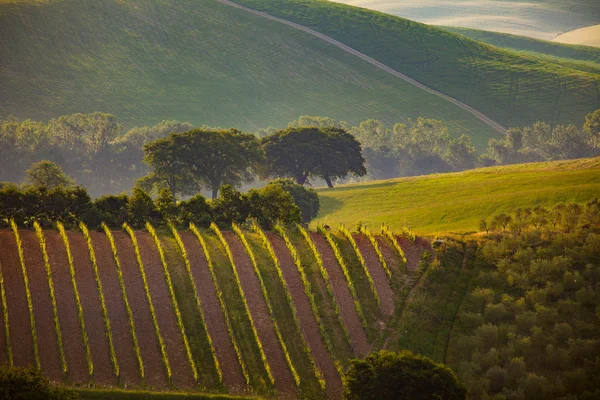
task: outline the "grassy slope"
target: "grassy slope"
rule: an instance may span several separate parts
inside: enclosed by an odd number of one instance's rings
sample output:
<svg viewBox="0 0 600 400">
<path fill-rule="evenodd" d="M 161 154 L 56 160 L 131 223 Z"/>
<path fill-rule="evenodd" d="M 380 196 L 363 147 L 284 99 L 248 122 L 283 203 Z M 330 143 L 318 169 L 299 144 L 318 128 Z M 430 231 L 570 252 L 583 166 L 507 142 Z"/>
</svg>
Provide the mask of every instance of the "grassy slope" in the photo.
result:
<svg viewBox="0 0 600 400">
<path fill-rule="evenodd" d="M 323 223 L 335 226 L 341 222 L 353 227 L 359 219 L 372 228 L 377 228 L 382 222 L 390 225 L 392 229 L 399 230 L 403 226 L 412 226 L 418 233 L 457 232 L 477 230 L 479 219 L 501 211 L 509 211 L 520 206 L 532 206 L 538 204 L 550 206 L 558 202 L 571 201 L 586 201 L 598 196 L 600 192 L 600 158 L 546 163 L 539 163 L 479 169 L 458 173 L 433 175 L 357 184 L 343 185 L 333 189 L 320 189 L 321 212 L 313 224 Z"/>
<path fill-rule="evenodd" d="M 372 117 L 391 123 L 422 116 L 447 120 L 455 134 L 468 133 L 481 148 L 489 138 L 497 133 L 468 113 L 312 36 L 284 25 L 211 0 L 117 1 L 67 0 L 41 3 L 3 0 L 0 4 L 0 117 L 10 114 L 25 118 L 44 119 L 72 112 L 104 111 L 113 113 L 126 125 L 151 124 L 164 118 L 188 120 L 192 123 L 253 129 L 270 125 L 283 126 L 300 115 L 324 115 L 354 123 Z"/>
<path fill-rule="evenodd" d="M 597 84 L 595 79 L 598 75 L 557 65 L 536 57 L 497 48 L 436 28 L 378 12 L 320 0 L 235 0 L 241 4 L 301 24 L 328 35 L 435 89 L 447 94 L 472 106 L 506 126 L 528 125 L 538 120 L 559 123 L 581 123 L 585 114 L 600 107 Z"/>
</svg>

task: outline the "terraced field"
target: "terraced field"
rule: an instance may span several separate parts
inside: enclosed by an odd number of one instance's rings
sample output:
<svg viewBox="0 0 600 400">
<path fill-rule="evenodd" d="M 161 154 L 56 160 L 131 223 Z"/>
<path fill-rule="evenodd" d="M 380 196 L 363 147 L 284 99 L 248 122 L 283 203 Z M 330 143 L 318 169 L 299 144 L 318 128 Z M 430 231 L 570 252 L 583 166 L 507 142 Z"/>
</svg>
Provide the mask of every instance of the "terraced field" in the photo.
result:
<svg viewBox="0 0 600 400">
<path fill-rule="evenodd" d="M 149 223 L 145 230 L 90 231 L 83 225 L 67 231 L 58 223 L 59 231 L 13 229 L 0 231 L 0 276 L 3 317 L 0 332 L 0 360 L 19 366 L 38 366 L 51 380 L 92 388 L 81 392 L 85 399 L 105 395 L 93 387 L 158 391 L 172 390 L 201 393 L 271 396 L 282 398 L 341 398 L 341 374 L 351 358 L 365 356 L 372 348 L 381 347 L 387 332 L 384 328 L 404 299 L 396 294 L 397 282 L 417 283 L 409 277 L 415 267 L 413 260 L 403 269 L 405 253 L 418 258 L 427 247 L 393 235 L 380 236 L 367 232 L 307 232 L 301 226 L 277 227 L 276 232 L 264 232 L 257 226 L 233 226 L 233 231 L 221 230 L 214 224 L 209 231 L 192 227 L 181 232 L 173 227 L 157 232 Z"/>
</svg>

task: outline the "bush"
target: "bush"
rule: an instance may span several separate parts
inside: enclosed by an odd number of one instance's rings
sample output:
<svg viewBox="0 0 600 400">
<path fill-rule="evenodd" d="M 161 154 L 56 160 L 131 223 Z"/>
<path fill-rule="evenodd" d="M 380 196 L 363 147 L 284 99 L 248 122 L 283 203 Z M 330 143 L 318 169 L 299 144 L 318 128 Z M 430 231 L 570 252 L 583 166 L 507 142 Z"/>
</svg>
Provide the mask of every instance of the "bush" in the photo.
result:
<svg viewBox="0 0 600 400">
<path fill-rule="evenodd" d="M 406 399 L 446 399 L 450 400 L 466 399 L 466 389 L 450 369 L 442 364 L 438 364 L 427 358 L 405 351 L 394 353 L 386 351 L 380 351 L 371 354 L 363 360 L 352 360 L 344 381 L 344 398 L 350 400 L 359 400 L 376 399 L 380 400 L 391 399 L 397 400 Z"/>
<path fill-rule="evenodd" d="M 77 395 L 73 392 L 63 387 L 52 385 L 50 381 L 42 375 L 42 373 L 32 368 L 26 369 L 15 367 L 10 367 L 2 366 L 0 369 L 0 398 L 4 400 L 67 400 L 76 399 Z"/>
<path fill-rule="evenodd" d="M 290 179 L 281 179 L 281 178 L 273 181 L 268 184 L 267 187 L 272 186 L 277 186 L 287 192 L 292 196 L 295 203 L 300 209 L 302 214 L 302 221 L 308 223 L 317 216 L 320 208 L 320 204 L 318 195 L 314 189 L 308 189 L 301 185 L 296 184 Z"/>
</svg>

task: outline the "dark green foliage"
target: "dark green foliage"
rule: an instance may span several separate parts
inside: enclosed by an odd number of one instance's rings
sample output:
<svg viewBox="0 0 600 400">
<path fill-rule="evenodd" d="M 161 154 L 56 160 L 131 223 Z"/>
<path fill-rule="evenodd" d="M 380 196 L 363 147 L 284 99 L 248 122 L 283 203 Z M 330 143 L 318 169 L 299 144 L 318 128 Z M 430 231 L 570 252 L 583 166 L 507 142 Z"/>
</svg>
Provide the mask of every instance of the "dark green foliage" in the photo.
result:
<svg viewBox="0 0 600 400">
<path fill-rule="evenodd" d="M 320 208 L 319 198 L 315 190 L 311 188 L 307 188 L 301 185 L 296 184 L 290 179 L 280 179 L 282 178 L 269 182 L 268 186 L 274 186 L 279 187 L 290 194 L 293 198 L 295 203 L 300 209 L 302 213 L 302 221 L 306 223 L 310 221 L 317 216 Z"/>
<path fill-rule="evenodd" d="M 65 174 L 61 167 L 55 163 L 47 160 L 43 160 L 33 164 L 26 172 L 26 176 L 25 181 L 35 187 L 53 188 L 59 186 L 63 186 L 65 187 L 72 186 L 74 182 L 69 176 Z"/>
<path fill-rule="evenodd" d="M 440 399 L 455 400 L 466 399 L 466 389 L 449 368 L 442 364 L 436 363 L 429 359 L 406 351 L 396 353 L 385 351 L 380 351 L 371 354 L 363 360 L 351 360 L 350 367 L 344 379 L 344 398 L 350 400 L 363 400 L 374 399 L 388 400 Z"/>
<path fill-rule="evenodd" d="M 177 206 L 179 215 L 177 221 L 182 226 L 189 226 L 190 223 L 194 223 L 196 226 L 201 227 L 208 228 L 213 220 L 213 212 L 211 204 L 207 201 L 205 197 L 200 194 L 197 194 L 189 199 L 179 202 Z"/>
<path fill-rule="evenodd" d="M 4 400 L 73 400 L 77 398 L 77 393 L 62 387 L 53 385 L 48 379 L 43 376 L 41 372 L 32 368 L 26 369 L 15 367 L 0 366 L 0 398 Z"/>
</svg>

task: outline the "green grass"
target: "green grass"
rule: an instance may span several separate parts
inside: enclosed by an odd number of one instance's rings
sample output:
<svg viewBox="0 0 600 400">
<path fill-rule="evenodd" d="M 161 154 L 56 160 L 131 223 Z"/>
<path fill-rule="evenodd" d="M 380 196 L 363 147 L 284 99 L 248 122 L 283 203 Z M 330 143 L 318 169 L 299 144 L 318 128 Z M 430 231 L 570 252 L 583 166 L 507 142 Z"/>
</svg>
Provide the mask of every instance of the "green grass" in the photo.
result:
<svg viewBox="0 0 600 400">
<path fill-rule="evenodd" d="M 81 400 L 169 400 L 233 400 L 242 399 L 246 400 L 259 399 L 256 397 L 246 397 L 223 395 L 215 395 L 195 393 L 158 392 L 142 391 L 131 391 L 111 389 L 74 389 Z"/>
<path fill-rule="evenodd" d="M 468 133 L 482 146 L 497 132 L 456 106 L 409 84 L 335 47 L 290 27 L 211 0 L 165 0 L 157 2 L 104 0 L 69 1 L 0 3 L 0 38 L 11 38 L 0 42 L 0 118 L 12 114 L 22 118 L 45 119 L 69 113 L 99 111 L 114 113 L 125 126 L 152 124 L 163 119 L 188 120 L 195 124 L 255 129 L 271 125 L 281 127 L 302 115 L 324 115 L 354 123 L 370 118 L 377 118 L 389 124 L 420 116 L 447 120 L 454 134 Z"/>
<path fill-rule="evenodd" d="M 320 0 L 235 0 L 241 4 L 304 25 L 329 36 L 399 71 L 428 86 L 466 103 L 506 126 L 518 126 L 529 125 L 539 120 L 555 123 L 581 123 L 585 114 L 600 107 L 596 79 L 599 75 L 580 71 L 531 56 L 490 46 L 444 30 L 383 13 Z"/>
<path fill-rule="evenodd" d="M 385 223 L 394 231 L 398 232 L 403 226 L 411 226 L 418 234 L 431 234 L 443 232 L 463 233 L 478 230 L 478 221 L 495 213 L 511 211 L 515 208 L 539 205 L 550 206 L 559 202 L 584 202 L 600 196 L 600 158 L 483 168 L 457 173 L 441 174 L 356 184 L 341 185 L 333 189 L 318 189 L 321 207 L 318 218 L 313 221 L 313 225 L 321 223 L 336 227 L 340 222 L 352 227 L 360 220 L 373 230 Z"/>
</svg>

